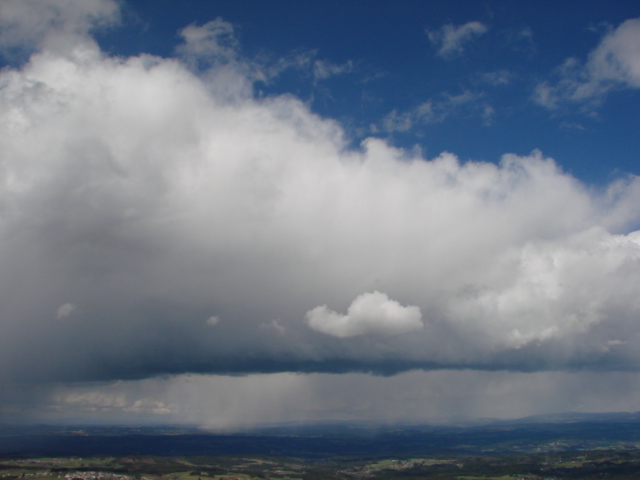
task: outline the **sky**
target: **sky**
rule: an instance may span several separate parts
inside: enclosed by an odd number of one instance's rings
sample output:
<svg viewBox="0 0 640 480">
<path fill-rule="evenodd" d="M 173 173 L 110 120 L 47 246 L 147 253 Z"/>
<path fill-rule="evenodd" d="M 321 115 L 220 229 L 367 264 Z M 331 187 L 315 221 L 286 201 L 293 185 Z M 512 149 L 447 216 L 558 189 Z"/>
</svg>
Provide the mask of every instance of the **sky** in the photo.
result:
<svg viewBox="0 0 640 480">
<path fill-rule="evenodd" d="M 425 2 L 338 1 L 2 0 L 0 16 L 0 422 L 103 423 L 190 423 L 221 430 L 287 422 L 434 423 L 483 418 L 513 418 L 557 412 L 640 411 L 640 36 L 640 5 L 634 1 L 537 2 L 479 1 Z"/>
</svg>

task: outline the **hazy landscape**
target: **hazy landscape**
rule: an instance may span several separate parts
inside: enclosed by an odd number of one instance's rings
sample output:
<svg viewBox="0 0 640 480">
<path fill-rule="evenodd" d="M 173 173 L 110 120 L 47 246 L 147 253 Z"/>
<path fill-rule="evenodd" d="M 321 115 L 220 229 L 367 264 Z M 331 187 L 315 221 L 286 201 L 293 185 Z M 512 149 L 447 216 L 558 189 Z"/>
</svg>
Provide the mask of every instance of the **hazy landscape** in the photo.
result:
<svg viewBox="0 0 640 480">
<path fill-rule="evenodd" d="M 388 456 L 403 458 L 425 455 L 451 455 L 544 453 L 598 450 L 635 449 L 640 445 L 640 414 L 602 414 L 598 415 L 560 415 L 553 417 L 539 417 L 510 421 L 492 421 L 475 424 L 438 426 L 428 425 L 404 425 L 378 426 L 342 423 L 338 424 L 274 426 L 240 432 L 212 432 L 193 426 L 3 426 L 0 440 L 0 453 L 6 456 L 93 456 L 98 455 L 117 456 L 140 455 L 181 456 L 212 455 L 258 455 L 307 458 L 362 457 L 378 458 Z"/>
<path fill-rule="evenodd" d="M 476 425 L 375 427 L 358 425 L 279 426 L 238 433 L 211 433 L 195 427 L 121 427 L 111 426 L 99 427 L 5 426 L 0 434 L 1 476 L 10 479 L 36 478 L 44 480 L 56 478 L 94 480 L 156 479 L 161 478 L 171 480 L 272 478 L 277 479 L 392 479 L 396 478 L 489 479 L 637 478 L 640 466 L 640 414 L 618 414 L 614 415 L 562 415 Z"/>
</svg>

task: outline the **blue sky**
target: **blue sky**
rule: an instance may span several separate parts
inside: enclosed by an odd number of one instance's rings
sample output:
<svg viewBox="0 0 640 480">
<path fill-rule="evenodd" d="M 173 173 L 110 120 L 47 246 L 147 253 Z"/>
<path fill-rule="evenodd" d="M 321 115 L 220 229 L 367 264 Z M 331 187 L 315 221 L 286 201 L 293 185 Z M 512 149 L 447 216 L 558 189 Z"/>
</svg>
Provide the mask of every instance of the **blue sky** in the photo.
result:
<svg viewBox="0 0 640 480">
<path fill-rule="evenodd" d="M 514 418 L 543 412 L 640 411 L 640 304 L 640 196 L 638 124 L 640 95 L 640 9 L 636 2 L 313 2 L 46 0 L 6 0 L 0 7 L 0 219 L 0 411 L 4 421 L 196 423 L 224 429 L 287 421 L 443 422 L 463 418 Z"/>
<path fill-rule="evenodd" d="M 532 2 L 453 2 L 441 3 L 408 1 L 392 6 L 385 2 L 280 2 L 272 3 L 194 1 L 177 8 L 173 2 L 129 2 L 124 24 L 103 37 L 102 44 L 110 53 L 130 55 L 141 51 L 170 57 L 180 39 L 176 33 L 187 24 L 202 24 L 219 17 L 233 24 L 242 55 L 254 59 L 261 57 L 275 60 L 304 52 L 331 66 L 349 66 L 345 72 L 316 80 L 308 69 L 286 71 L 266 84 L 256 83 L 256 92 L 267 95 L 291 93 L 310 103 L 313 112 L 341 121 L 355 143 L 374 133 L 404 147 L 421 146 L 429 157 L 446 150 L 456 153 L 461 159 L 497 162 L 503 153 L 527 154 L 536 148 L 556 160 L 572 174 L 590 183 L 602 184 L 618 173 L 636 173 L 639 148 L 636 135 L 638 91 L 621 85 L 593 107 L 588 100 L 569 103 L 551 111 L 534 102 L 534 87 L 544 81 L 557 81 L 557 69 L 570 57 L 584 64 L 607 32 L 640 13 L 636 1 L 592 2 Z M 390 112 L 405 113 L 429 100 L 440 105 L 441 114 L 402 132 L 372 132 L 371 125 L 379 125 Z M 447 25 L 457 28 L 476 21 L 487 30 L 461 40 L 460 49 L 442 57 L 428 36 Z M 467 99 L 464 106 L 453 107 L 447 98 Z"/>
</svg>

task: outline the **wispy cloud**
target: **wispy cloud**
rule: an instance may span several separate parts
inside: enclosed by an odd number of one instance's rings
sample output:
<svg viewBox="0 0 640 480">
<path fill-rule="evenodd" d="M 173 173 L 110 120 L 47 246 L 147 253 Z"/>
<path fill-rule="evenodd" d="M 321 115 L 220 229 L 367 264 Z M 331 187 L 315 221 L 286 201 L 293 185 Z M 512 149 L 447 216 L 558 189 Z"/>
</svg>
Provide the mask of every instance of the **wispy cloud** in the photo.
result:
<svg viewBox="0 0 640 480">
<path fill-rule="evenodd" d="M 191 63 L 205 62 L 209 64 L 216 61 L 228 62 L 237 58 L 238 54 L 239 43 L 236 37 L 233 25 L 220 17 L 201 26 L 193 24 L 186 27 L 180 31 L 180 35 L 185 42 L 177 47 L 178 52 Z"/>
<path fill-rule="evenodd" d="M 508 85 L 512 83 L 516 77 L 515 73 L 505 69 L 501 69 L 503 70 L 499 70 L 485 73 L 480 75 L 480 79 L 482 82 L 495 87 Z"/>
<path fill-rule="evenodd" d="M 532 30 L 530 27 L 521 27 L 523 28 L 509 29 L 503 32 L 506 44 L 514 51 L 531 54 L 536 50 L 536 46 Z"/>
<path fill-rule="evenodd" d="M 429 100 L 407 111 L 401 112 L 394 110 L 385 116 L 379 127 L 375 127 L 376 131 L 381 131 L 389 133 L 396 132 L 405 132 L 419 126 L 444 122 L 447 118 L 458 115 L 471 116 L 475 115 L 479 116 L 484 124 L 488 125 L 492 123 L 495 112 L 494 108 L 485 101 L 482 93 L 466 90 L 456 95 L 445 93 L 434 99 Z"/>
<path fill-rule="evenodd" d="M 609 92 L 617 89 L 640 88 L 640 19 L 631 19 L 624 22 L 605 36 L 597 47 L 589 55 L 587 62 L 583 64 L 576 58 L 568 58 L 554 73 L 556 80 L 542 82 L 536 86 L 533 96 L 535 102 L 551 110 L 555 110 L 564 105 L 573 104 L 588 109 L 598 106 Z"/>
<path fill-rule="evenodd" d="M 251 58 L 241 55 L 240 46 L 233 25 L 220 17 L 201 26 L 191 24 L 178 32 L 183 41 L 176 49 L 177 56 L 193 69 L 200 72 L 225 67 L 229 77 L 235 76 L 238 85 L 234 90 L 247 92 L 255 82 L 271 83 L 286 71 L 293 71 L 306 78 L 312 78 L 315 86 L 320 82 L 336 76 L 352 73 L 354 69 L 354 62 L 348 61 L 342 64 L 337 64 L 318 57 L 318 50 L 295 50 L 288 54 L 274 59 L 267 56 L 259 56 Z"/>
<path fill-rule="evenodd" d="M 352 72 L 354 68 L 353 62 L 349 61 L 343 64 L 337 64 L 324 60 L 316 60 L 313 64 L 313 71 L 314 81 L 322 80 Z"/>
<path fill-rule="evenodd" d="M 460 26 L 455 26 L 451 24 L 444 25 L 440 29 L 427 32 L 430 41 L 437 50 L 437 55 L 446 59 L 450 59 L 463 53 L 465 44 L 469 43 L 473 38 L 481 35 L 487 32 L 488 28 L 483 24 L 477 21 L 472 21 Z"/>
<path fill-rule="evenodd" d="M 56 312 L 56 318 L 58 319 L 62 319 L 67 318 L 73 314 L 77 309 L 77 306 L 71 303 L 65 303 L 58 308 Z"/>
</svg>

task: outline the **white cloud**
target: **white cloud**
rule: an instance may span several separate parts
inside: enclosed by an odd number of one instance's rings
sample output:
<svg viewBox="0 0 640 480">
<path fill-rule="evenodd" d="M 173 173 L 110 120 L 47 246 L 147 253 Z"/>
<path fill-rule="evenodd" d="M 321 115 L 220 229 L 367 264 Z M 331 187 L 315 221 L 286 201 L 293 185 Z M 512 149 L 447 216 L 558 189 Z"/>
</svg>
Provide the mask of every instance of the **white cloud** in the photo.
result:
<svg viewBox="0 0 640 480">
<path fill-rule="evenodd" d="M 640 17 L 626 21 L 605 36 L 595 50 L 590 53 L 587 61 L 584 66 L 576 58 L 569 58 L 555 71 L 558 81 L 552 82 L 546 81 L 537 85 L 534 91 L 533 98 L 535 102 L 549 109 L 555 109 L 565 103 L 575 103 L 589 107 L 600 104 L 606 94 L 615 89 L 626 88 L 640 88 Z"/>
<path fill-rule="evenodd" d="M 352 72 L 354 67 L 353 62 L 349 61 L 343 64 L 336 64 L 323 60 L 317 60 L 313 62 L 313 75 L 315 81 L 322 80 L 335 76 Z"/>
<path fill-rule="evenodd" d="M 218 325 L 220 321 L 220 317 L 218 316 L 211 316 L 206 320 L 207 325 L 214 326 Z"/>
<path fill-rule="evenodd" d="M 609 80 L 622 83 L 635 88 L 640 88 L 640 18 L 626 20 L 616 29 L 604 37 L 601 43 L 590 55 L 586 67 L 591 79 L 602 82 Z"/>
<path fill-rule="evenodd" d="M 471 116 L 479 116 L 486 125 L 490 124 L 495 113 L 494 108 L 483 100 L 484 94 L 466 90 L 458 94 L 445 93 L 436 98 L 426 101 L 415 107 L 403 112 L 394 109 L 383 118 L 380 127 L 376 126 L 377 130 L 389 133 L 409 131 L 415 127 L 427 124 L 442 123 L 449 117 L 458 115 Z"/>
<path fill-rule="evenodd" d="M 267 55 L 259 55 L 252 59 L 240 54 L 240 43 L 237 38 L 234 26 L 220 17 L 201 26 L 192 24 L 179 31 L 184 42 L 176 47 L 176 54 L 193 70 L 201 74 L 215 69 L 216 73 L 207 78 L 211 88 L 220 92 L 227 98 L 249 97 L 254 82 L 262 82 L 268 84 L 286 71 L 295 71 L 305 78 L 312 77 L 314 85 L 329 78 L 350 73 L 354 70 L 354 63 L 350 60 L 342 64 L 336 64 L 330 61 L 316 58 L 318 54 L 317 50 L 298 49 L 285 56 L 273 59 Z"/>
<path fill-rule="evenodd" d="M 1 180 L 0 274 L 10 286 L 19 278 L 22 294 L 2 288 L 1 376 L 12 378 L 96 379 L 140 375 L 130 370 L 143 363 L 144 374 L 206 368 L 239 371 L 293 370 L 304 361 L 317 368 L 352 369 L 387 358 L 411 365 L 467 365 L 477 367 L 544 368 L 545 350 L 536 350 L 524 359 L 513 352 L 541 342 L 556 352 L 554 368 L 577 364 L 590 355 L 603 364 L 616 361 L 635 369 L 638 302 L 626 292 L 640 284 L 640 269 L 634 261 L 633 245 L 624 236 L 640 219 L 640 182 L 632 177 L 612 185 L 609 191 L 590 190 L 538 152 L 522 157 L 507 154 L 500 165 L 470 161 L 463 164 L 450 152 L 429 160 L 370 138 L 357 150 L 347 149 L 340 126 L 311 113 L 306 105 L 291 95 L 258 100 L 249 95 L 225 97 L 221 92 L 238 84 L 224 66 L 214 67 L 201 80 L 178 62 L 144 55 L 121 60 L 96 53 L 80 61 L 63 55 L 37 54 L 24 67 L 0 71 L 0 154 L 4 167 Z M 412 308 L 381 301 L 382 294 L 359 297 L 345 317 L 322 309 L 318 318 L 334 318 L 329 331 L 345 338 L 318 335 L 308 329 L 304 315 L 318 305 L 347 306 L 360 294 L 378 290 Z M 83 325 L 42 321 L 51 317 L 51 305 L 63 305 L 69 297 L 82 307 Z M 531 265 L 546 265 L 544 257 L 565 251 L 578 238 L 582 251 L 564 268 L 535 269 Z M 43 349 L 41 363 L 28 362 L 29 349 L 16 345 L 36 345 L 54 341 L 57 348 Z M 265 336 L 261 326 L 276 319 L 284 334 Z M 412 335 L 351 335 L 357 333 L 406 331 L 416 326 Z M 399 322 L 391 322 L 381 305 L 397 306 Z M 546 280 L 563 283 L 556 296 L 545 293 Z M 214 329 L 205 323 L 211 311 L 224 320 Z M 624 337 L 630 341 L 604 352 L 601 346 Z M 358 308 L 368 299 L 377 313 L 367 316 Z M 586 288 L 598 293 L 597 301 L 584 302 Z M 468 96 L 451 96 L 450 104 L 463 104 Z M 419 311 L 425 315 L 424 327 L 418 331 Z M 610 254 L 627 260 L 609 264 Z"/>
<path fill-rule="evenodd" d="M 58 308 L 56 312 L 56 317 L 57 319 L 61 319 L 66 318 L 73 314 L 77 309 L 76 305 L 72 303 L 65 303 Z"/>
<path fill-rule="evenodd" d="M 373 131 L 396 132 L 405 132 L 410 130 L 414 127 L 416 120 L 424 118 L 430 118 L 431 103 L 427 102 L 418 107 L 418 109 L 400 112 L 396 109 L 393 110 L 383 118 L 381 127 L 373 126 Z M 422 112 L 426 110 L 428 115 L 422 115 Z"/>
<path fill-rule="evenodd" d="M 451 58 L 463 53 L 465 44 L 469 42 L 475 37 L 479 36 L 487 32 L 488 28 L 483 24 L 477 21 L 472 21 L 457 27 L 451 24 L 444 25 L 438 30 L 427 32 L 431 43 L 438 49 L 437 54 L 444 58 Z"/>
<path fill-rule="evenodd" d="M 590 331 L 607 317 L 612 318 L 611 311 L 617 309 L 616 305 L 634 305 L 635 287 L 630 287 L 626 274 L 622 273 L 629 265 L 640 263 L 640 232 L 627 235 L 612 236 L 600 229 L 592 229 L 569 238 L 562 242 L 536 242 L 503 257 L 502 263 L 486 271 L 486 277 L 492 287 L 480 287 L 472 293 L 466 292 L 463 299 L 454 306 L 455 312 L 452 316 L 472 329 L 478 324 L 485 325 L 494 324 L 494 341 L 515 348 L 537 341 L 574 337 Z M 602 346 L 619 345 L 618 339 L 593 335 L 592 341 L 599 342 Z M 500 289 L 499 275 L 508 275 L 512 278 Z M 619 317 L 617 321 L 624 322 L 631 320 Z M 607 278 L 608 282 L 600 282 L 600 278 Z M 612 331 L 604 334 L 617 335 Z"/>
<path fill-rule="evenodd" d="M 386 294 L 376 291 L 372 293 L 365 293 L 357 297 L 350 305 L 345 316 L 328 309 L 326 305 L 317 307 L 307 312 L 305 316 L 309 327 L 320 332 L 340 338 L 344 338 L 368 334 L 397 335 L 423 329 L 422 315 L 418 306 L 403 306 L 396 301 L 390 299 Z"/>
<path fill-rule="evenodd" d="M 640 283 L 636 228 L 640 223 L 640 180 L 631 176 L 600 190 L 586 187 L 538 151 L 525 156 L 505 155 L 499 164 L 466 161 L 446 152 L 429 159 L 371 138 L 351 150 L 339 124 L 312 113 L 307 105 L 289 94 L 259 100 L 252 95 L 252 72 L 215 62 L 200 76 L 177 60 L 144 55 L 113 59 L 91 44 L 83 57 L 44 49 L 22 66 L 0 70 L 0 209 L 0 381 L 82 381 L 210 371 L 219 373 L 376 370 L 432 367 L 504 369 L 640 368 L 640 306 L 634 294 Z M 82 307 L 83 322 L 50 322 L 53 306 L 66 304 L 69 298 Z M 479 104 L 473 94 L 461 93 L 442 100 L 453 109 Z M 410 121 L 445 114 L 435 103 L 425 103 Z M 205 320 L 212 314 L 225 320 L 212 329 Z M 347 308 L 345 316 L 322 307 Z M 265 324 L 280 335 L 265 335 Z M 319 336 L 308 325 L 330 334 Z M 32 362 L 34 347 L 41 361 Z"/>
<path fill-rule="evenodd" d="M 118 4 L 112 0 L 3 0 L 0 10 L 0 53 L 9 54 L 23 49 L 44 48 L 61 52 L 65 52 L 85 42 L 94 43 L 87 35 L 90 30 L 97 26 L 111 25 L 117 21 L 119 17 Z"/>
<path fill-rule="evenodd" d="M 206 62 L 219 61 L 229 61 L 236 58 L 239 45 L 235 35 L 234 28 L 232 24 L 220 18 L 218 18 L 201 26 L 193 24 L 186 27 L 180 31 L 180 36 L 184 39 L 184 43 L 177 48 L 177 51 L 191 62 L 206 61 Z"/>
</svg>

